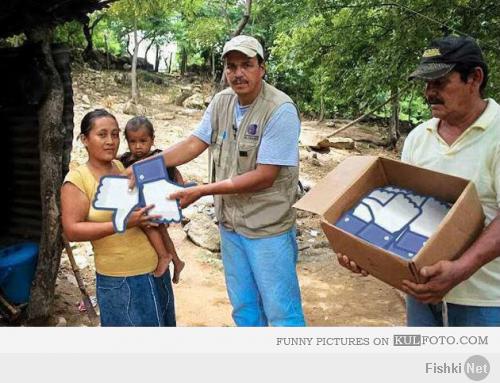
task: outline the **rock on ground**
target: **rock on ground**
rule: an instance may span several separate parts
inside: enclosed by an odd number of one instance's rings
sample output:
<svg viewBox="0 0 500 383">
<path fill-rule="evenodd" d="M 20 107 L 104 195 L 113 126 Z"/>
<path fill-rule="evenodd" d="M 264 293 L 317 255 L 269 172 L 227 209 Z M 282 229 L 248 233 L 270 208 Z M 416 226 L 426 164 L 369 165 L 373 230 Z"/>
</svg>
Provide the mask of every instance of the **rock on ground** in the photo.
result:
<svg viewBox="0 0 500 383">
<path fill-rule="evenodd" d="M 146 114 L 146 112 L 145 107 L 139 104 L 134 103 L 131 99 L 125 104 L 123 111 L 123 113 L 130 115 L 139 116 L 137 115 L 142 115 Z"/>
<path fill-rule="evenodd" d="M 186 232 L 189 239 L 196 245 L 213 252 L 220 252 L 220 242 L 219 231 L 216 224 L 215 224 L 210 217 L 202 213 L 195 213 L 191 215 L 191 221 L 184 227 L 184 231 Z"/>
<path fill-rule="evenodd" d="M 193 95 L 193 91 L 191 87 L 182 87 L 181 89 L 181 93 L 176 97 L 175 101 L 175 105 L 180 106 L 182 106 L 184 101 L 188 98 Z"/>
<path fill-rule="evenodd" d="M 169 113 L 168 112 L 164 113 L 161 113 L 156 115 L 155 118 L 161 120 L 171 120 L 175 119 L 175 115 L 173 113 Z"/>
<path fill-rule="evenodd" d="M 329 139 L 330 143 L 329 146 L 334 148 L 337 149 L 348 150 L 352 150 L 355 148 L 355 144 L 354 140 L 350 138 L 337 137 L 333 137 Z"/>
<path fill-rule="evenodd" d="M 183 103 L 184 108 L 197 109 L 203 109 L 205 108 L 205 104 L 203 95 L 200 93 L 196 93 L 186 99 Z"/>
</svg>

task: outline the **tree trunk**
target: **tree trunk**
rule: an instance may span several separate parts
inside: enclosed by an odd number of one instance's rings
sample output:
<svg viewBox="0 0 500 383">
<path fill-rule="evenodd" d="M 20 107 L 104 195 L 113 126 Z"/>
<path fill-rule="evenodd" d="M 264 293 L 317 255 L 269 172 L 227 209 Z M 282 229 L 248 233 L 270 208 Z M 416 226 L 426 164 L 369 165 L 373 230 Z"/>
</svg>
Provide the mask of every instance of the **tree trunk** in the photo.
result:
<svg viewBox="0 0 500 383">
<path fill-rule="evenodd" d="M 101 20 L 103 18 L 103 14 L 93 21 L 93 22 L 90 26 L 90 19 L 87 15 L 82 21 L 83 31 L 87 44 L 86 48 L 84 50 L 82 55 L 85 60 L 90 60 L 95 58 L 93 50 L 93 31 L 96 26 Z"/>
<path fill-rule="evenodd" d="M 172 73 L 173 58 L 174 56 L 173 52 L 171 53 L 170 54 L 169 59 L 169 63 L 168 68 L 169 68 L 168 72 L 169 74 Z"/>
<path fill-rule="evenodd" d="M 361 121 L 368 116 L 378 110 L 379 110 L 394 99 L 394 98 L 399 97 L 413 84 L 409 83 L 397 93 L 391 95 L 387 100 L 371 109 L 369 111 L 342 127 L 337 129 L 324 138 L 328 139 L 336 135 L 352 126 Z"/>
<path fill-rule="evenodd" d="M 399 95 L 399 91 L 396 87 L 391 89 L 391 99 L 392 97 L 391 106 L 391 119 L 389 132 L 388 143 L 390 147 L 395 147 L 396 144 L 400 136 L 400 129 L 399 124 L 400 126 L 399 114 L 400 110 Z"/>
<path fill-rule="evenodd" d="M 212 82 L 215 82 L 216 80 L 217 73 L 216 72 L 216 68 L 215 53 L 215 49 L 212 48 L 211 51 L 211 59 L 212 77 Z"/>
<path fill-rule="evenodd" d="M 88 57 L 88 55 L 92 53 L 93 49 L 93 43 L 91 29 L 89 24 L 90 20 L 87 16 L 86 18 L 82 23 L 83 27 L 83 31 L 87 44 L 83 52 L 83 56 L 84 58 Z"/>
<path fill-rule="evenodd" d="M 170 74 L 170 59 L 171 55 L 169 55 L 169 56 L 163 59 L 165 64 L 165 72 L 168 74 Z"/>
<path fill-rule="evenodd" d="M 251 12 L 252 0 L 246 0 L 245 3 L 245 8 L 243 16 L 235 31 L 233 32 L 232 37 L 234 37 L 240 34 L 248 22 Z"/>
<path fill-rule="evenodd" d="M 319 113 L 318 122 L 322 122 L 324 119 L 325 112 L 324 97 L 324 87 L 323 80 L 321 80 L 320 95 L 320 108 Z"/>
<path fill-rule="evenodd" d="M 105 47 L 106 61 L 106 67 L 109 71 L 110 67 L 109 48 L 108 43 L 108 37 L 107 30 L 104 34 Z"/>
<path fill-rule="evenodd" d="M 138 104 L 139 97 L 138 93 L 137 78 L 137 61 L 138 51 L 139 45 L 138 47 L 137 26 L 137 20 L 135 17 L 134 22 L 134 30 L 133 34 L 134 38 L 134 48 L 132 60 L 131 75 L 131 98 L 134 104 Z"/>
<path fill-rule="evenodd" d="M 63 246 L 62 241 L 62 228 L 60 220 L 60 187 L 62 183 L 62 157 L 64 145 L 64 133 L 63 118 L 64 96 L 63 84 L 54 63 L 50 45 L 54 31 L 47 29 L 39 29 L 28 32 L 29 40 L 41 46 L 40 68 L 42 75 L 46 77 L 49 88 L 45 99 L 39 106 L 38 114 L 39 126 L 40 185 L 42 216 L 40 246 L 39 256 L 28 309 L 28 320 L 33 321 L 43 320 L 49 316 L 54 296 L 55 285 Z"/>
<path fill-rule="evenodd" d="M 320 96 L 320 107 L 318 119 L 318 122 L 322 122 L 324 120 L 325 112 L 324 101 L 324 97 L 322 93 Z"/>
<path fill-rule="evenodd" d="M 144 58 L 145 62 L 148 63 L 148 61 L 147 56 L 150 49 L 154 43 L 155 39 L 155 38 L 154 36 L 150 43 L 147 47 L 145 51 Z"/>
<path fill-rule="evenodd" d="M 181 77 L 182 75 L 183 77 L 187 70 L 187 59 L 188 61 L 187 49 L 184 47 L 182 47 L 181 54 L 181 67 L 180 69 L 181 73 Z"/>
<path fill-rule="evenodd" d="M 130 52 L 130 33 L 127 33 L 127 45 L 126 43 L 127 49 L 126 47 L 127 52 L 131 58 L 132 56 L 133 58 L 133 52 Z"/>
<path fill-rule="evenodd" d="M 408 106 L 408 119 L 410 126 L 413 126 L 412 119 L 413 106 L 414 94 L 414 88 L 412 88 L 411 91 L 410 98 Z"/>
<path fill-rule="evenodd" d="M 251 12 L 252 0 L 246 0 L 245 3 L 245 8 L 244 13 L 240 22 L 235 30 L 232 34 L 231 37 L 233 37 L 237 36 L 241 33 L 248 22 Z M 226 67 L 224 62 L 224 67 L 219 85 L 218 87 L 214 87 L 214 88 L 216 92 L 222 89 L 227 85 L 227 81 L 225 71 Z"/>
<path fill-rule="evenodd" d="M 155 47 L 156 47 L 156 51 L 155 62 L 154 71 L 157 72 L 159 71 L 159 67 L 161 58 L 160 44 L 156 44 Z"/>
</svg>

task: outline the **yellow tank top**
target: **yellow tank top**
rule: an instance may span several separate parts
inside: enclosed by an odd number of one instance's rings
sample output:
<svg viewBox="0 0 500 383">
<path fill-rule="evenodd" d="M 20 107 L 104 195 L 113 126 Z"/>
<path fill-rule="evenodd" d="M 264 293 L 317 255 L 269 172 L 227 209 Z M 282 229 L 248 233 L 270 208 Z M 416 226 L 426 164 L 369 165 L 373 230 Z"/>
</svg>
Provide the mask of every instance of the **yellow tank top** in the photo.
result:
<svg viewBox="0 0 500 383">
<path fill-rule="evenodd" d="M 138 227 L 128 229 L 122 234 L 118 233 L 96 240 L 90 241 L 93 247 L 94 253 L 96 271 L 100 274 L 111 276 L 133 276 L 151 272 L 157 267 L 157 255 L 144 232 Z M 112 211 L 97 210 L 92 207 L 92 203 L 98 186 L 98 181 L 93 175 L 86 165 L 82 165 L 77 168 L 70 171 L 65 178 L 64 183 L 69 182 L 73 184 L 85 194 L 89 201 L 89 211 L 87 217 L 87 221 L 92 222 L 108 222 L 112 220 Z M 118 160 L 113 162 L 123 173 L 124 167 Z"/>
</svg>

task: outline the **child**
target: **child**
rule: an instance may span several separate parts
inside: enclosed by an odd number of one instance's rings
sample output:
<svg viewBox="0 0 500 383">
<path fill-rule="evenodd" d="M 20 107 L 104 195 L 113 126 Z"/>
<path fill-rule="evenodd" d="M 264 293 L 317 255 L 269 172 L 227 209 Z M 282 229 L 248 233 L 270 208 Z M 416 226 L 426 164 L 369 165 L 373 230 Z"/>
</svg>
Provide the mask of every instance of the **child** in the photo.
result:
<svg viewBox="0 0 500 383">
<path fill-rule="evenodd" d="M 162 152 L 158 149 L 151 151 L 151 148 L 154 144 L 154 129 L 152 124 L 145 116 L 138 116 L 129 120 L 126 125 L 124 131 L 130 152 L 125 153 L 118 158 L 126 168 L 141 160 Z M 164 249 L 160 246 L 155 246 L 154 240 L 152 243 L 159 256 L 158 266 L 154 274 L 162 275 L 166 271 L 171 260 L 174 265 L 174 271 L 172 279 L 173 283 L 178 283 L 180 274 L 186 264 L 178 257 L 173 243 L 169 235 L 165 225 L 161 225 L 161 231 Z M 167 167 L 167 171 L 170 179 L 175 180 L 179 183 L 183 183 L 180 173 L 174 167 Z M 168 251 L 166 256 L 163 250 Z"/>
</svg>

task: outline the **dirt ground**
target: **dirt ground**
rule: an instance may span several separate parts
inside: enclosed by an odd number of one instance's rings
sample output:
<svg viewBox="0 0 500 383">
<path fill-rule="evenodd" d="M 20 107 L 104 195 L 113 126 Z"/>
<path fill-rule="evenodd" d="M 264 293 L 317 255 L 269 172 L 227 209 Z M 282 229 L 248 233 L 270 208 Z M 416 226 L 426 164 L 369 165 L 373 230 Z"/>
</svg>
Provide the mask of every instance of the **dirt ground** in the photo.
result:
<svg viewBox="0 0 500 383">
<path fill-rule="evenodd" d="M 301 287 L 304 310 L 308 326 L 404 326 L 405 312 L 402 296 L 397 290 L 371 277 L 365 278 L 351 273 L 339 266 L 335 256 L 320 228 L 318 218 L 304 212 L 299 212 L 298 226 L 299 260 L 297 268 Z M 180 256 L 186 263 L 180 283 L 174 286 L 178 326 L 232 326 L 231 309 L 225 287 L 222 264 L 218 256 L 193 244 L 186 236 L 180 225 L 173 225 L 169 230 Z M 149 83 L 141 86 L 141 101 L 155 126 L 157 147 L 164 148 L 187 136 L 196 126 L 204 112 L 175 106 L 172 102 L 180 87 L 190 85 L 175 78 L 169 78 L 169 86 Z M 131 116 L 121 113 L 128 98 L 128 88 L 117 83 L 114 78 L 118 72 L 100 72 L 75 68 L 73 74 L 75 110 L 75 138 L 79 132 L 79 124 L 83 115 L 94 108 L 104 107 L 114 113 L 122 128 Z M 62 326 L 91 326 L 85 312 L 80 312 L 78 308 L 81 297 L 66 254 L 63 254 L 62 265 L 58 275 L 53 322 Z M 358 143 L 355 150 L 332 150 L 328 153 L 315 153 L 301 147 L 301 178 L 306 184 L 313 185 L 335 167 L 337 163 L 347 156 L 355 154 L 373 154 L 396 155 L 370 143 L 369 139 Z M 75 243 L 71 246 L 90 295 L 95 296 L 95 273 L 91 246 L 87 243 Z M 207 157 L 203 156 L 179 168 L 185 179 L 200 182 L 206 181 L 207 167 Z M 376 140 L 380 135 L 379 128 L 358 126 L 348 130 L 340 136 L 357 138 L 372 135 Z M 80 141 L 74 139 L 71 166 L 86 162 L 86 153 Z M 334 129 L 323 123 L 319 124 L 315 121 L 303 121 L 303 131 L 323 132 Z M 164 113 L 171 114 L 172 119 L 166 120 L 154 117 Z M 205 85 L 201 85 L 204 95 L 210 94 L 210 89 Z M 127 149 L 126 141 L 122 140 L 119 153 Z"/>
</svg>

